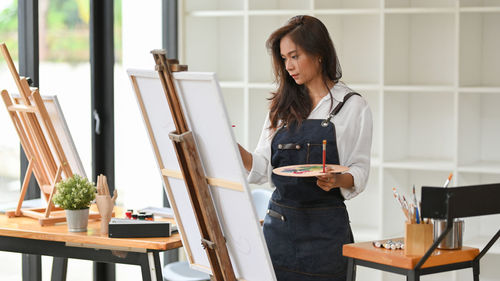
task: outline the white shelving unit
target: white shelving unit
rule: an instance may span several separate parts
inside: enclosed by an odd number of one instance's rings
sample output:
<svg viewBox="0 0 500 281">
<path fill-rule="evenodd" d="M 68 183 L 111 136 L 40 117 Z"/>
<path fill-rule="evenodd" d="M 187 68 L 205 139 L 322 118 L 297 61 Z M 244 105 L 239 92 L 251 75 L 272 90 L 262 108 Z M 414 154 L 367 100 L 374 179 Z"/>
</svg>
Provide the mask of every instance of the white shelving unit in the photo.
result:
<svg viewBox="0 0 500 281">
<path fill-rule="evenodd" d="M 293 15 L 306 14 L 318 17 L 327 27 L 334 42 L 343 70 L 343 81 L 363 95 L 369 101 L 374 117 L 374 131 L 371 173 L 367 189 L 355 199 L 346 202 L 357 241 L 403 236 L 403 217 L 392 195 L 393 186 L 408 194 L 414 183 L 419 193 L 421 186 L 441 186 L 451 171 L 455 176 L 450 186 L 479 184 L 500 182 L 500 70 L 500 0 L 214 0 L 180 0 L 180 59 L 194 71 L 217 71 L 237 140 L 251 151 L 256 146 L 268 106 L 266 99 L 274 88 L 270 57 L 265 47 L 265 41 L 271 33 Z M 489 216 L 466 220 L 465 244 L 482 248 L 500 225 L 500 216 Z M 399 276 L 363 269 L 358 275 L 361 280 L 403 280 Z M 462 273 L 437 274 L 434 280 L 465 280 Z M 482 281 L 498 273 L 497 269 L 481 267 Z M 489 260 L 500 261 L 500 246 L 495 245 L 488 255 Z"/>
</svg>

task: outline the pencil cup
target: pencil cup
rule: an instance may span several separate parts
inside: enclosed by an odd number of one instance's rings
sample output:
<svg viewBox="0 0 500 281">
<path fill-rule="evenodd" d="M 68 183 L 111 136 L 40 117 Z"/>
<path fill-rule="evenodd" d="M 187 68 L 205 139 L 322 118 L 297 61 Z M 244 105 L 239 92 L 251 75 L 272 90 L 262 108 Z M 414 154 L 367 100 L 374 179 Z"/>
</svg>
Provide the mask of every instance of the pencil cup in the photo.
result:
<svg viewBox="0 0 500 281">
<path fill-rule="evenodd" d="M 99 212 L 101 216 L 101 225 L 100 230 L 101 234 L 108 234 L 108 229 L 110 220 L 111 220 L 113 209 L 115 203 L 116 197 L 116 189 L 114 195 L 112 199 L 109 195 L 96 195 L 96 202 Z"/>
<path fill-rule="evenodd" d="M 424 255 L 427 250 L 429 249 L 433 242 L 433 224 L 416 224 L 406 223 L 404 243 L 405 243 L 405 255 Z"/>
</svg>

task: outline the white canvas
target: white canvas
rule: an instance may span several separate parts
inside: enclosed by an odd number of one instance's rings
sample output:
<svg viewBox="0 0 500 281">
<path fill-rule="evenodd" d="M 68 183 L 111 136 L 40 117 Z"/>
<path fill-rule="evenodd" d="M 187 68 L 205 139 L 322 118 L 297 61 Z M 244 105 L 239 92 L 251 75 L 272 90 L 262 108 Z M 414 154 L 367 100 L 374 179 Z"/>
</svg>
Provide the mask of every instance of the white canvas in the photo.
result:
<svg viewBox="0 0 500 281">
<path fill-rule="evenodd" d="M 49 96 L 41 96 L 55 131 L 70 167 L 73 173 L 86 178 L 86 174 L 84 168 L 68 127 L 60 105 L 56 95 L 51 95 Z M 58 166 L 61 164 L 55 155 L 57 155 L 51 139 L 47 137 L 47 141 L 49 146 Z M 42 130 L 45 136 L 50 136 L 49 135 L 44 123 L 40 122 Z M 20 96 L 14 96 L 15 103 L 24 104 Z M 40 114 L 36 112 L 38 120 L 42 120 Z M 67 177 L 63 174 L 63 178 Z"/>
<path fill-rule="evenodd" d="M 235 188 L 209 185 L 221 227 L 223 232 L 236 276 L 239 280 L 254 281 L 276 280 L 260 224 L 251 200 L 250 190 L 246 179 L 246 175 L 222 98 L 215 73 L 174 72 L 175 82 L 189 128 L 193 133 L 207 178 L 219 180 L 233 184 Z M 174 211 L 188 259 L 193 268 L 211 273 L 205 251 L 201 246 L 201 238 L 186 188 L 183 180 L 179 179 L 180 170 L 172 143 L 167 134 L 175 130 L 165 94 L 156 71 L 128 70 L 136 95 L 165 184 L 167 195 Z"/>
</svg>

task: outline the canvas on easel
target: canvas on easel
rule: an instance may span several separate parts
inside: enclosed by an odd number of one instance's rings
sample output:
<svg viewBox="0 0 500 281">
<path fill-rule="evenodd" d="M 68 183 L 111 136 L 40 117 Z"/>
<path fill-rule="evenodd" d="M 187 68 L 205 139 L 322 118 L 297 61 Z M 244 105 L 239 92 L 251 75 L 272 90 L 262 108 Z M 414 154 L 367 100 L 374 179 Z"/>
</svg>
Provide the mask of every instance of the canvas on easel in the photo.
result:
<svg viewBox="0 0 500 281">
<path fill-rule="evenodd" d="M 84 170 L 68 129 L 56 97 L 42 97 L 37 88 L 30 88 L 26 78 L 20 77 L 15 67 L 5 44 L 0 44 L 1 51 L 19 91 L 19 95 L 14 96 L 10 94 L 6 90 L 2 90 L 1 95 L 19 138 L 23 149 L 29 162 L 22 186 L 21 193 L 16 210 L 6 212 L 7 217 L 24 216 L 38 219 L 41 225 L 48 225 L 67 220 L 63 210 L 54 206 L 52 198 L 56 190 L 54 185 L 62 179 L 70 177 L 75 173 L 85 177 Z M 42 197 L 48 205 L 44 208 L 22 209 L 22 205 L 32 173 L 34 175 L 41 190 Z M 98 218 L 99 214 L 91 213 L 89 218 Z"/>
<path fill-rule="evenodd" d="M 236 280 L 259 281 L 269 281 L 276 280 L 260 224 L 253 205 L 246 176 L 222 98 L 215 73 L 175 72 L 173 76 L 185 116 L 200 155 L 200 160 L 217 214 L 217 218 L 223 233 Z M 171 137 L 176 128 L 158 72 L 143 70 L 128 70 L 128 71 L 164 183 L 164 187 L 175 216 L 189 263 L 195 269 L 213 274 L 205 249 L 201 245 L 202 238 L 192 201 L 186 185 Z"/>
</svg>

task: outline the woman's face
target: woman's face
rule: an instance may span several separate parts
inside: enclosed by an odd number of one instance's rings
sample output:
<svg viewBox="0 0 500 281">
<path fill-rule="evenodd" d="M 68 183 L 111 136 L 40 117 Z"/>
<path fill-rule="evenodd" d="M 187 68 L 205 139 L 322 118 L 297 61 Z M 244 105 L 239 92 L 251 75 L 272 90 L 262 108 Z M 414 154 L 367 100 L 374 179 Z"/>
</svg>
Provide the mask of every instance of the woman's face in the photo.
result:
<svg viewBox="0 0 500 281">
<path fill-rule="evenodd" d="M 281 39 L 280 44 L 280 52 L 286 69 L 290 76 L 294 79 L 297 84 L 302 85 L 307 85 L 313 81 L 317 79 L 321 79 L 321 72 L 319 60 L 317 57 L 310 56 L 305 52 L 297 45 L 293 42 L 289 36 L 286 36 Z"/>
</svg>

